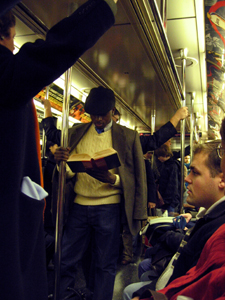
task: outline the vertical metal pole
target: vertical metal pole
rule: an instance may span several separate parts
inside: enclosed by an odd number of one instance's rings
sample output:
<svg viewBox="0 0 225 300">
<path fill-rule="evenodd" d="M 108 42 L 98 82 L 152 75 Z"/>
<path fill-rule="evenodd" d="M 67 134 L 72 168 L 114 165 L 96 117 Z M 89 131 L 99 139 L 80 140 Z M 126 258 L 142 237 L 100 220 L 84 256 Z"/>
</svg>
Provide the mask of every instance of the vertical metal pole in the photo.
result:
<svg viewBox="0 0 225 300">
<path fill-rule="evenodd" d="M 194 93 L 191 93 L 191 107 L 190 122 L 190 162 L 192 161 L 193 157 L 193 145 L 194 129 L 194 117 L 193 113 L 194 99 Z"/>
<path fill-rule="evenodd" d="M 151 112 L 151 134 L 152 136 L 155 131 L 155 116 L 156 118 L 155 113 L 155 109 L 152 109 Z"/>
<path fill-rule="evenodd" d="M 63 221 L 63 208 L 65 193 L 66 168 L 66 162 L 62 161 L 59 166 L 59 181 L 57 207 L 56 225 L 55 242 L 55 285 L 54 300 L 60 300 L 60 282 L 61 260 L 61 247 L 62 243 Z M 61 136 L 61 146 L 66 148 L 68 145 L 68 132 L 69 122 L 68 118 L 69 114 L 69 107 L 71 88 L 71 81 L 72 67 L 65 74 L 65 87 L 63 105 L 62 125 Z"/>
<path fill-rule="evenodd" d="M 180 213 L 184 212 L 183 211 L 183 203 L 184 185 L 184 160 L 185 142 L 185 119 L 183 120 L 181 120 L 181 194 L 180 209 Z M 180 51 L 182 63 L 182 80 L 183 86 L 182 91 L 183 89 L 184 100 L 182 100 L 182 106 L 183 108 L 186 104 L 186 91 L 185 80 L 186 62 L 186 56 L 185 49 L 181 49 Z"/>
<path fill-rule="evenodd" d="M 156 113 L 155 109 L 152 109 L 151 112 L 151 134 L 152 136 L 155 131 L 155 123 Z M 151 168 L 154 169 L 154 162 L 155 164 L 154 159 L 154 153 L 151 159 Z"/>
<path fill-rule="evenodd" d="M 43 128 L 42 135 L 42 150 L 41 154 L 42 160 L 45 156 L 46 152 L 46 138 L 45 131 Z M 49 86 L 47 86 L 46 89 L 46 93 L 45 98 L 48 99 L 49 97 Z"/>
</svg>

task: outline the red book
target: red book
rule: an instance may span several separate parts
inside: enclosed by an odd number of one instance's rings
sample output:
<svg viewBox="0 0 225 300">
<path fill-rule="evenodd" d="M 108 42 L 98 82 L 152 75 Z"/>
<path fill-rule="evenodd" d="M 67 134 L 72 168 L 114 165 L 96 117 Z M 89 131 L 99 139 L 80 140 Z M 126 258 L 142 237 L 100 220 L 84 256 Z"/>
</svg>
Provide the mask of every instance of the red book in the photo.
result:
<svg viewBox="0 0 225 300">
<path fill-rule="evenodd" d="M 112 148 L 109 148 L 95 153 L 92 158 L 90 155 L 83 153 L 85 154 L 74 154 L 70 156 L 67 162 L 72 171 L 76 173 L 77 172 L 86 172 L 87 169 L 95 169 L 108 170 L 119 167 L 121 165 L 120 160 L 118 154 L 116 150 Z"/>
</svg>

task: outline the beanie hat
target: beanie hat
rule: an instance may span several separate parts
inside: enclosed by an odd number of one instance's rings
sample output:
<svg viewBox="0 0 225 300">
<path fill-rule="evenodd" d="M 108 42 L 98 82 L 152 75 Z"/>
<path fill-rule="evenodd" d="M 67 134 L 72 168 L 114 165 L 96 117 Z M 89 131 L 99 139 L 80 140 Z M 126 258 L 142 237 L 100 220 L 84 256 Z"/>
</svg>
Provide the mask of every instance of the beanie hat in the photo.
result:
<svg viewBox="0 0 225 300">
<path fill-rule="evenodd" d="M 91 89 L 91 90 L 87 98 L 85 103 L 84 108 L 86 112 L 92 115 L 104 115 L 114 108 L 115 106 L 115 97 L 113 91 L 107 88 L 105 88 L 101 86 L 99 86 L 99 87 Z"/>
</svg>

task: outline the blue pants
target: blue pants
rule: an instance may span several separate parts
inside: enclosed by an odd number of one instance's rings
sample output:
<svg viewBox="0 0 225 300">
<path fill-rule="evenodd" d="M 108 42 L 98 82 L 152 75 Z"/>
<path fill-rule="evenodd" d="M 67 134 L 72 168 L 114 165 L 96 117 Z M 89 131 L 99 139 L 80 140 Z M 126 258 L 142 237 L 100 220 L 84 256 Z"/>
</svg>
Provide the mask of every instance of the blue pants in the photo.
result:
<svg viewBox="0 0 225 300">
<path fill-rule="evenodd" d="M 74 204 L 67 221 L 63 235 L 62 248 L 61 271 L 61 299 L 67 295 L 66 291 L 67 287 L 74 287 L 75 281 L 75 269 L 76 265 L 82 258 L 87 248 L 90 241 L 90 233 L 92 229 L 94 237 L 94 246 L 93 253 L 95 265 L 94 268 L 94 277 L 95 281 L 94 286 L 94 292 L 93 299 L 103 300 L 111 300 L 113 295 L 114 282 L 116 273 L 116 269 L 119 252 L 120 230 L 120 204 L 115 204 L 91 206 L 85 206 Z"/>
<path fill-rule="evenodd" d="M 123 292 L 123 300 L 130 300 L 134 297 L 132 296 L 134 292 L 135 292 L 146 285 L 146 286 L 152 282 L 153 281 L 146 281 L 142 282 L 139 282 L 131 284 L 126 287 Z"/>
<path fill-rule="evenodd" d="M 138 268 L 138 276 L 141 281 L 141 276 L 146 272 L 150 270 L 152 261 L 152 258 L 145 258 L 144 260 L 139 263 Z"/>
</svg>

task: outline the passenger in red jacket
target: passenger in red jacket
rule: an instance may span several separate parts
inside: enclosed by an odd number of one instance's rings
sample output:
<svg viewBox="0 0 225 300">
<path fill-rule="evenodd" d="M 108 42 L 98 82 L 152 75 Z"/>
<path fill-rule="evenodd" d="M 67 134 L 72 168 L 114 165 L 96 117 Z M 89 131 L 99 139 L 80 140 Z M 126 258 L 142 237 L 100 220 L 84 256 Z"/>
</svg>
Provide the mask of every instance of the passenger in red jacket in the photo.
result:
<svg viewBox="0 0 225 300">
<path fill-rule="evenodd" d="M 179 295 L 185 296 L 188 299 L 199 300 L 197 299 L 218 300 L 225 300 L 225 289 L 224 285 L 225 277 L 225 258 L 224 254 L 225 240 L 225 224 L 222 224 L 209 239 L 205 245 L 196 266 L 192 268 L 184 275 L 172 281 L 169 285 L 159 292 L 164 294 L 171 300 L 176 300 Z M 225 120 L 224 118 L 220 131 L 222 139 L 221 145 L 216 149 L 219 157 L 221 158 L 221 168 L 224 175 L 225 173 Z M 136 300 L 149 297 L 150 292 L 146 291 L 141 297 L 135 297 Z"/>
<path fill-rule="evenodd" d="M 221 160 L 221 152 L 224 150 L 218 150 L 218 142 L 212 142 L 214 143 L 209 143 L 197 145 L 194 151 L 194 156 L 190 168 L 190 174 L 184 179 L 188 184 L 188 193 L 187 202 L 192 205 L 206 208 L 201 213 L 200 218 L 196 223 L 186 234 L 184 243 L 183 241 L 178 249 L 179 255 L 174 255 L 173 270 L 168 277 L 164 272 L 156 283 L 150 282 L 141 283 L 145 286 L 139 290 L 134 291 L 138 286 L 131 285 L 125 288 L 124 293 L 124 299 L 139 299 L 139 296 L 148 288 L 157 290 L 162 288 L 170 282 L 186 274 L 189 269 L 195 266 L 207 241 L 220 226 L 225 223 L 225 202 L 224 189 L 225 185 L 222 171 L 220 166 Z"/>
</svg>

